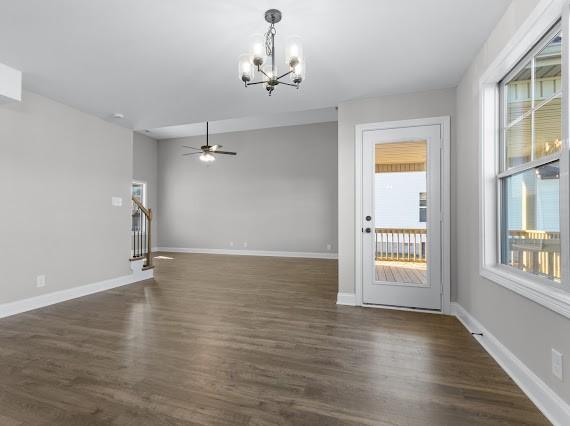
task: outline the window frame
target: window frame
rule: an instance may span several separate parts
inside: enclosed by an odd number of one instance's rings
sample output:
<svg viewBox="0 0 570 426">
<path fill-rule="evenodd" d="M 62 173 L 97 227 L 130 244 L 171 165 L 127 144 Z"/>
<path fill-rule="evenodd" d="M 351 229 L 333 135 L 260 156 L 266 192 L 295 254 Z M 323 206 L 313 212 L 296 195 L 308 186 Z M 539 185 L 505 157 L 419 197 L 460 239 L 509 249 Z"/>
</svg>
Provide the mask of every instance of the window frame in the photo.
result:
<svg viewBox="0 0 570 426">
<path fill-rule="evenodd" d="M 480 209 L 480 240 L 479 267 L 481 276 L 512 291 L 530 299 L 570 319 L 570 283 L 568 279 L 570 246 L 569 147 L 568 138 L 569 120 L 568 107 L 569 41 L 569 15 L 568 2 L 564 1 L 553 5 L 542 13 L 526 21 L 482 74 L 478 84 L 479 105 L 480 166 L 479 171 Z M 500 256 L 501 252 L 500 240 L 501 232 L 501 178 L 518 173 L 524 170 L 558 160 L 560 164 L 560 199 L 561 269 L 561 278 L 560 283 L 502 264 Z M 529 58 L 540 51 L 558 31 L 562 31 L 562 76 L 561 80 L 562 130 L 562 145 L 559 152 L 506 170 L 502 168 L 504 144 L 502 140 L 504 101 L 500 83 L 506 82 L 527 63 Z"/>
<path fill-rule="evenodd" d="M 498 84 L 499 102 L 498 114 L 499 120 L 498 157 L 498 171 L 496 176 L 497 212 L 497 263 L 503 266 L 512 272 L 535 279 L 541 285 L 562 285 L 562 276 L 560 283 L 528 272 L 522 271 L 509 265 L 502 263 L 503 250 L 502 237 L 505 208 L 503 204 L 504 197 L 503 188 L 503 182 L 508 178 L 553 162 L 560 161 L 564 150 L 562 145 L 558 152 L 538 158 L 534 158 L 535 145 L 534 141 L 535 133 L 534 113 L 551 101 L 557 98 L 564 99 L 565 94 L 563 83 L 559 91 L 535 104 L 535 58 L 562 30 L 562 19 L 552 26 L 540 39 L 503 78 Z M 531 157 L 530 161 L 508 168 L 507 163 L 507 152 L 506 135 L 509 124 L 514 125 L 527 117 L 531 117 L 531 142 L 530 151 Z M 529 110 L 511 122 L 507 122 L 508 103 L 506 85 L 525 68 L 530 60 L 531 72 L 530 94 L 531 104 Z M 561 140 L 567 140 L 568 136 L 565 132 L 562 124 Z M 562 63 L 561 81 L 565 79 L 566 73 Z M 562 204 L 560 204 L 559 218 L 562 222 Z M 561 111 L 561 125 L 564 120 L 563 111 Z M 561 56 L 564 57 L 564 51 L 561 46 Z M 560 256 L 563 257 L 562 246 Z M 560 186 L 559 195 L 562 191 Z"/>
</svg>

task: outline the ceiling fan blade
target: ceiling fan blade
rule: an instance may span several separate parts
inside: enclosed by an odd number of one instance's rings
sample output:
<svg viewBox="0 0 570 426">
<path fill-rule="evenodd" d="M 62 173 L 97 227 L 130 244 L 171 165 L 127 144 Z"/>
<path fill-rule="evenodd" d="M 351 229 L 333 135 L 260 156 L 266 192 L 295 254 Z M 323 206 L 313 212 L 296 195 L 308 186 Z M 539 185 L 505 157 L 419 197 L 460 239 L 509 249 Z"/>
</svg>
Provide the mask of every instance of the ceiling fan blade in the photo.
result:
<svg viewBox="0 0 570 426">
<path fill-rule="evenodd" d="M 193 153 L 188 153 L 182 154 L 183 156 L 198 155 L 203 153 L 201 152 L 191 152 Z"/>
<path fill-rule="evenodd" d="M 201 150 L 201 148 L 192 147 L 183 145 L 182 147 L 190 149 L 199 150 Z"/>
<path fill-rule="evenodd" d="M 215 151 L 216 154 L 223 154 L 230 155 L 234 155 L 234 156 L 238 154 L 236 152 L 220 151 Z"/>
</svg>

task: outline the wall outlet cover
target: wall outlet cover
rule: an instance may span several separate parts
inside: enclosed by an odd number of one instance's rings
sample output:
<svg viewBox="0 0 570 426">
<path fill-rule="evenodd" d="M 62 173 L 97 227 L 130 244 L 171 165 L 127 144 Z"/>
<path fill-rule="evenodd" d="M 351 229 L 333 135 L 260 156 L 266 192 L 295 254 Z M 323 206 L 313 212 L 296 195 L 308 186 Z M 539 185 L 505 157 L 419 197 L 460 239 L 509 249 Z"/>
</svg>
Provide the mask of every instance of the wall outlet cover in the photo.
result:
<svg viewBox="0 0 570 426">
<path fill-rule="evenodd" d="M 560 380 L 563 380 L 563 356 L 561 353 L 554 349 L 552 349 L 552 374 Z"/>
<path fill-rule="evenodd" d="M 248 243 L 246 242 L 244 242 L 243 245 L 244 248 L 247 248 L 248 247 Z"/>
<path fill-rule="evenodd" d="M 36 279 L 36 284 L 37 288 L 45 287 L 46 283 L 46 276 L 44 275 L 38 275 Z"/>
</svg>

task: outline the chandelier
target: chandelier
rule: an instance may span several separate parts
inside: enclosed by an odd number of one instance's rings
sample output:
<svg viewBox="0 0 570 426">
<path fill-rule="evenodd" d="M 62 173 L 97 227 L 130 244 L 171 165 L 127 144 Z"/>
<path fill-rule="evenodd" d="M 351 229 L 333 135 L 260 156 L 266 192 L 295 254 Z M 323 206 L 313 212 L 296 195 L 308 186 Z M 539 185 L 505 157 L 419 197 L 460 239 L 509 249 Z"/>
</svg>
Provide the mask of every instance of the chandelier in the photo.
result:
<svg viewBox="0 0 570 426">
<path fill-rule="evenodd" d="M 265 12 L 265 19 L 270 25 L 267 31 L 264 35 L 256 34 L 251 37 L 251 48 L 250 53 L 241 55 L 239 61 L 239 77 L 246 87 L 252 85 L 263 84 L 270 96 L 277 86 L 281 84 L 294 87 L 298 89 L 300 84 L 305 79 L 305 61 L 303 57 L 302 46 L 301 41 L 299 37 L 290 37 L 286 45 L 286 63 L 289 71 L 279 74 L 275 60 L 275 39 L 276 33 L 275 24 L 281 21 L 282 15 L 280 11 L 276 9 L 270 9 Z M 259 76 L 260 81 L 253 81 L 257 72 Z M 289 82 L 284 81 L 285 77 L 289 77 Z"/>
</svg>

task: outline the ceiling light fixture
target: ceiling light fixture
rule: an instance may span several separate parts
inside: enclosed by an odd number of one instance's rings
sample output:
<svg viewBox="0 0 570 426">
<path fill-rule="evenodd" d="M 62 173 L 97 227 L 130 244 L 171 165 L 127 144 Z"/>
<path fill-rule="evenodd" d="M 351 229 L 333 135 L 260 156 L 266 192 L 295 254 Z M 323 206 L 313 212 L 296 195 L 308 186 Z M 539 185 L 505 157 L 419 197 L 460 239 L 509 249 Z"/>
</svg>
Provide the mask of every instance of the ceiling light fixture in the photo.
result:
<svg viewBox="0 0 570 426">
<path fill-rule="evenodd" d="M 250 53 L 241 55 L 239 61 L 239 77 L 246 87 L 252 85 L 263 84 L 268 92 L 270 96 L 275 89 L 277 85 L 282 84 L 298 88 L 301 82 L 305 79 L 306 65 L 303 55 L 302 43 L 299 37 L 290 37 L 286 46 L 286 63 L 289 70 L 279 76 L 275 60 L 275 39 L 276 33 L 275 24 L 281 21 L 282 17 L 282 13 L 276 9 L 270 9 L 265 12 L 265 19 L 270 25 L 268 31 L 263 35 L 260 34 L 252 36 Z M 253 81 L 256 72 L 261 74 L 261 81 Z M 281 80 L 287 76 L 291 77 L 290 78 L 291 83 Z"/>
<path fill-rule="evenodd" d="M 225 151 L 221 151 L 222 146 L 217 144 L 215 145 L 209 145 L 209 124 L 210 123 L 206 122 L 206 144 L 198 148 L 189 146 L 183 145 L 183 147 L 189 149 L 194 150 L 194 152 L 189 152 L 181 155 L 187 156 L 199 155 L 200 160 L 207 163 L 215 161 L 216 159 L 214 154 L 237 156 L 236 152 Z"/>
</svg>

